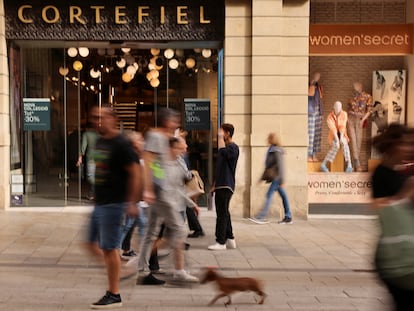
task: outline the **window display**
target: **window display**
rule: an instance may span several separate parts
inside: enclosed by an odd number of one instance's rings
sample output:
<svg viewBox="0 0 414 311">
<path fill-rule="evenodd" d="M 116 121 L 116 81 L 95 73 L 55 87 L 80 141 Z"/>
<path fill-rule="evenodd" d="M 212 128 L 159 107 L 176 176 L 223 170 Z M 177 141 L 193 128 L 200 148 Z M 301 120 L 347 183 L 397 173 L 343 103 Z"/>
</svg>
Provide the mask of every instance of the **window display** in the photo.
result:
<svg viewBox="0 0 414 311">
<path fill-rule="evenodd" d="M 309 137 L 308 152 L 308 162 L 317 162 L 318 160 L 316 156 L 316 153 L 321 151 L 322 118 L 323 112 L 322 105 L 323 89 L 319 82 L 321 74 L 317 71 L 313 76 L 313 78 L 309 84 L 308 95 L 308 133 Z"/>
<path fill-rule="evenodd" d="M 334 103 L 333 111 L 328 115 L 327 124 L 329 129 L 328 140 L 331 146 L 331 148 L 325 157 L 320 167 L 321 171 L 325 172 L 329 172 L 327 165 L 328 162 L 332 163 L 336 155 L 340 148 L 340 145 L 342 145 L 342 149 L 346 164 L 346 168 L 345 171 L 349 173 L 353 171 L 350 155 L 349 144 L 348 146 L 349 139 L 347 133 L 347 124 L 348 116 L 346 112 L 342 108 L 342 104 L 339 100 Z"/>
</svg>

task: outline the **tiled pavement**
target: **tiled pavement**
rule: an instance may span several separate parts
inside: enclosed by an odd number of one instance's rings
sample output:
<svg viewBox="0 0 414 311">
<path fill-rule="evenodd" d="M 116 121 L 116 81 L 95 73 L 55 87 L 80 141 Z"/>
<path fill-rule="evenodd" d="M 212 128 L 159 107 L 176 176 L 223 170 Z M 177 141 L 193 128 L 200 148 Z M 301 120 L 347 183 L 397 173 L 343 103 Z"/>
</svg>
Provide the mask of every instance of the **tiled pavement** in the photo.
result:
<svg viewBox="0 0 414 311">
<path fill-rule="evenodd" d="M 218 266 L 226 276 L 253 276 L 263 280 L 268 297 L 264 305 L 256 305 L 253 293 L 241 293 L 233 295 L 233 304 L 225 308 L 221 299 L 213 307 L 207 307 L 207 303 L 214 297 L 215 290 L 212 284 L 194 286 L 190 288 L 135 286 L 135 278 L 121 282 L 123 310 L 304 310 L 365 310 L 380 311 L 391 310 L 391 300 L 386 290 L 377 279 L 372 266 L 373 251 L 377 234 L 376 220 L 372 219 L 311 219 L 307 221 L 298 220 L 292 225 L 277 225 L 275 219 L 271 224 L 258 225 L 241 218 L 234 218 L 233 223 L 238 249 L 210 252 L 205 248 L 214 241 L 215 216 L 213 212 L 202 211 L 201 221 L 206 231 L 206 237 L 190 240 L 191 248 L 186 252 L 187 268 L 196 275 L 204 266 Z M 0 212 L 0 310 L 10 311 L 39 310 L 88 310 L 90 304 L 100 298 L 105 291 L 106 279 L 103 268 L 89 258 L 82 248 L 88 214 L 77 209 L 34 212 L 29 210 Z M 166 270 L 171 267 L 168 257 L 160 262 Z"/>
</svg>

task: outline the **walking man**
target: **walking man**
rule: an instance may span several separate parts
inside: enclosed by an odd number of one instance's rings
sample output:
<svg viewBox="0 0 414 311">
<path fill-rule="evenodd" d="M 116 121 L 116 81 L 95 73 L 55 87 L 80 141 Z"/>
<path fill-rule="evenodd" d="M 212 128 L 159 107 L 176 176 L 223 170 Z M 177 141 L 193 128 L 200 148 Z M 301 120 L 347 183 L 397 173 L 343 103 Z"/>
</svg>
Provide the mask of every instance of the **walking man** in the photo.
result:
<svg viewBox="0 0 414 311">
<path fill-rule="evenodd" d="M 90 220 L 88 247 L 93 254 L 103 258 L 107 270 L 108 288 L 105 295 L 99 300 L 91 305 L 91 309 L 107 309 L 123 306 L 119 290 L 120 270 L 121 266 L 119 252 L 119 247 L 122 231 L 122 223 L 124 211 L 131 216 L 137 216 L 138 211 L 135 204 L 140 198 L 142 186 L 139 162 L 130 142 L 120 133 L 117 127 L 117 117 L 111 106 L 93 107 L 91 113 L 91 119 L 100 136 L 96 144 L 94 160 L 96 164 L 95 179 L 95 194 L 96 204 Z"/>
<path fill-rule="evenodd" d="M 216 229 L 215 233 L 216 237 L 216 243 L 208 247 L 209 250 L 223 250 L 236 248 L 236 244 L 233 233 L 229 208 L 229 203 L 235 189 L 235 174 L 239 153 L 239 147 L 234 143 L 232 139 L 234 132 L 234 125 L 227 123 L 222 124 L 218 132 L 218 147 L 216 169 L 215 181 L 211 191 L 215 193 L 215 202 L 217 219 L 216 220 Z"/>
</svg>

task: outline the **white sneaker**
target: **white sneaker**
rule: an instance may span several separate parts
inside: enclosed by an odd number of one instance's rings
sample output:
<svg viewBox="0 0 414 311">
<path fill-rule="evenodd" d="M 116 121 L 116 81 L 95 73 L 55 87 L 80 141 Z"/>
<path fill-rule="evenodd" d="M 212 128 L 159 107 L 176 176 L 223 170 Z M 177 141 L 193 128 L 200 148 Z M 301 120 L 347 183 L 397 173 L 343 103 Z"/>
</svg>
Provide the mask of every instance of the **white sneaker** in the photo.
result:
<svg viewBox="0 0 414 311">
<path fill-rule="evenodd" d="M 227 239 L 226 243 L 226 247 L 229 249 L 236 249 L 236 243 L 235 239 Z"/>
<path fill-rule="evenodd" d="M 216 243 L 207 247 L 209 248 L 207 249 L 212 250 L 225 250 L 227 249 L 226 244 L 222 244 Z"/>
<path fill-rule="evenodd" d="M 179 270 L 174 272 L 173 279 L 175 281 L 193 283 L 199 283 L 199 279 L 183 270 Z"/>
<path fill-rule="evenodd" d="M 250 217 L 252 218 L 247 218 L 251 221 L 257 224 L 268 224 L 271 222 L 267 220 L 257 219 L 259 218 Z"/>
</svg>

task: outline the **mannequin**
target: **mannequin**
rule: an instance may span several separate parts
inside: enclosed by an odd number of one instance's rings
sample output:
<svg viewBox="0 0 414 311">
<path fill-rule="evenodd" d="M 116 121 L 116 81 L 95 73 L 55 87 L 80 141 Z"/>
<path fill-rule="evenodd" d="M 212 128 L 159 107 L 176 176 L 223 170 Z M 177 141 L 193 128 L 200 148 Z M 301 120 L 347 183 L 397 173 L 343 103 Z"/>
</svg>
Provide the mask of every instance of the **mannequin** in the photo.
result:
<svg viewBox="0 0 414 311">
<path fill-rule="evenodd" d="M 331 148 L 328 152 L 320 166 L 321 171 L 325 172 L 329 172 L 326 164 L 333 161 L 340 147 L 340 143 L 342 146 L 343 152 L 346 164 L 345 172 L 352 172 L 353 170 L 350 155 L 349 144 L 348 146 L 349 139 L 347 135 L 346 128 L 347 124 L 348 116 L 346 112 L 342 110 L 342 104 L 340 101 L 336 101 L 333 107 L 333 111 L 328 115 L 327 119 L 327 123 L 329 130 L 328 137 L 328 141 L 331 145 Z"/>
<path fill-rule="evenodd" d="M 318 160 L 315 153 L 320 152 L 321 148 L 322 121 L 322 114 L 323 116 L 322 106 L 323 90 L 321 85 L 319 85 L 320 73 L 316 72 L 313 77 L 309 85 L 308 94 L 308 134 L 309 138 L 308 147 L 308 161 L 313 162 L 319 161 Z"/>
<path fill-rule="evenodd" d="M 362 169 L 359 158 L 361 149 L 363 134 L 363 128 L 365 127 L 366 121 L 372 112 L 373 104 L 372 96 L 364 91 L 361 82 L 354 82 L 353 87 L 355 91 L 355 95 L 349 104 L 349 108 L 348 112 L 349 118 L 348 126 L 352 150 L 352 154 L 354 161 L 354 165 L 357 171 L 361 173 Z"/>
</svg>

